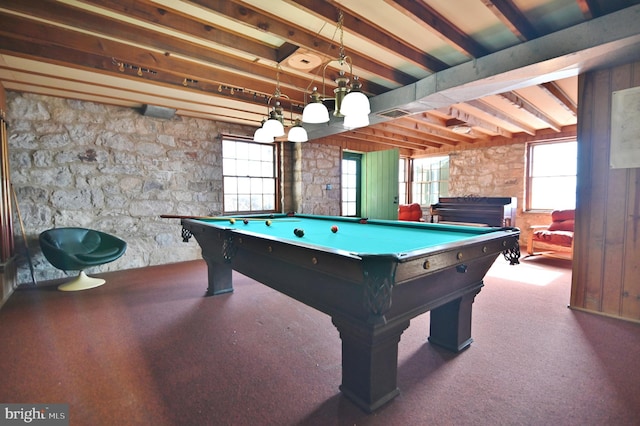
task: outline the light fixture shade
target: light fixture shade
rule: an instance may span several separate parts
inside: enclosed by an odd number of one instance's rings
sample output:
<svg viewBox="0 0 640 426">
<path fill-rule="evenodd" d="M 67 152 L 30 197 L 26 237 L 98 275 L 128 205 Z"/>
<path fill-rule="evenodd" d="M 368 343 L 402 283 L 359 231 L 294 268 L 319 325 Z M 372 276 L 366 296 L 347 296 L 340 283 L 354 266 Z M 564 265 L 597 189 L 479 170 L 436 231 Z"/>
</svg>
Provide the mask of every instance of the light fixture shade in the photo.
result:
<svg viewBox="0 0 640 426">
<path fill-rule="evenodd" d="M 316 124 L 321 123 L 325 123 L 329 121 L 329 114 L 328 110 L 325 105 L 321 102 L 311 102 L 305 106 L 302 116 L 302 121 L 306 123 Z"/>
<path fill-rule="evenodd" d="M 254 134 L 254 141 L 257 142 L 270 143 L 274 142 L 274 138 L 269 132 L 264 129 L 264 127 L 259 127 Z"/>
<path fill-rule="evenodd" d="M 350 115 L 346 115 L 344 119 L 343 126 L 347 129 L 352 129 L 369 126 L 369 118 L 368 114 L 352 114 Z"/>
<path fill-rule="evenodd" d="M 306 123 L 317 124 L 321 123 L 325 123 L 329 121 L 329 113 L 326 107 L 322 102 L 321 97 L 316 87 L 314 87 L 311 96 L 311 100 L 309 104 L 307 104 L 303 110 L 302 121 Z"/>
<path fill-rule="evenodd" d="M 299 125 L 295 125 L 289 130 L 288 135 L 288 141 L 291 142 L 307 142 L 308 140 L 308 135 L 306 131 L 303 127 Z"/>
<path fill-rule="evenodd" d="M 345 116 L 354 115 L 368 115 L 371 111 L 369 100 L 365 94 L 359 91 L 351 91 L 346 95 L 342 101 L 340 108 L 341 114 Z"/>
<path fill-rule="evenodd" d="M 274 137 L 279 137 L 285 135 L 283 123 L 276 119 L 272 118 L 267 120 L 263 126 L 263 128 L 266 132 Z"/>
</svg>

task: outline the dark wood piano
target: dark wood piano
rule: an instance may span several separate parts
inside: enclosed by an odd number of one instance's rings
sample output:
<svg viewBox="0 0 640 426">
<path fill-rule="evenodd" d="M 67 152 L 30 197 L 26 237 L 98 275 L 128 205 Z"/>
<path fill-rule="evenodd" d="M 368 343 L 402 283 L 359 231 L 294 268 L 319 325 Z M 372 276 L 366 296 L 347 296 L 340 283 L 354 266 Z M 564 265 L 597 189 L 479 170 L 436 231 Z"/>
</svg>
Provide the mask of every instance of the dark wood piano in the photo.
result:
<svg viewBox="0 0 640 426">
<path fill-rule="evenodd" d="M 432 222 L 451 222 L 469 224 L 475 224 L 500 227 L 505 226 L 515 227 L 517 201 L 517 197 L 440 197 L 438 203 L 430 205 L 431 219 Z"/>
</svg>

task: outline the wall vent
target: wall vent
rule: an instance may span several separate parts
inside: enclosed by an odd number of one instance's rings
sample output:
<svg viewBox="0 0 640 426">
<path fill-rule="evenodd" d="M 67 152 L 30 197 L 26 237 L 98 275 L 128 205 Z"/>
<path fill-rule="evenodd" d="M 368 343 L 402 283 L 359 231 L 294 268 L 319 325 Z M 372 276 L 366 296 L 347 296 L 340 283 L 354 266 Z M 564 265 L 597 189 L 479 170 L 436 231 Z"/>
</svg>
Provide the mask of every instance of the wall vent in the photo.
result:
<svg viewBox="0 0 640 426">
<path fill-rule="evenodd" d="M 141 109 L 141 113 L 145 116 L 158 118 L 167 119 L 173 118 L 177 110 L 171 108 L 151 105 L 144 104 Z"/>
<path fill-rule="evenodd" d="M 409 112 L 401 109 L 396 108 L 378 113 L 377 115 L 389 118 L 397 118 L 411 114 Z"/>
</svg>

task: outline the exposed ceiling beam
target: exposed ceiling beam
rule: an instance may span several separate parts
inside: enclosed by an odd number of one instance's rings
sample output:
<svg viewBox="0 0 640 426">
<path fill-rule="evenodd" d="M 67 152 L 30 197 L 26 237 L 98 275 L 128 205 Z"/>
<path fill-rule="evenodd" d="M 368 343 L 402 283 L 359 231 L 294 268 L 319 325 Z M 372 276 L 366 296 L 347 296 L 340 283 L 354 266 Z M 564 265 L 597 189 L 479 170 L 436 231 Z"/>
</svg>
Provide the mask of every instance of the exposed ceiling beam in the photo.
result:
<svg viewBox="0 0 640 426">
<path fill-rule="evenodd" d="M 640 20 L 640 4 L 624 9 L 491 54 L 431 75 L 413 84 L 381 94 L 370 99 L 372 111 L 371 123 L 388 121 L 383 112 L 397 109 L 412 113 L 418 113 L 517 89 L 575 75 L 602 66 L 609 66 L 613 63 L 640 59 L 640 28 L 637 24 Z M 310 125 L 308 131 L 311 139 L 345 131 L 334 119 L 327 125 L 318 126 Z"/>
<path fill-rule="evenodd" d="M 70 30 L 0 13 L 3 24 L 0 28 L 0 47 L 3 51 L 21 55 L 45 57 L 55 64 L 61 57 L 83 69 L 90 68 L 116 74 L 126 75 L 132 78 L 141 78 L 179 87 L 187 86 L 218 96 L 230 96 L 228 91 L 218 90 L 229 81 L 235 82 L 235 97 L 259 104 L 266 104 L 266 97 L 274 94 L 275 86 L 269 81 L 257 79 L 249 74 L 245 76 L 224 68 L 217 68 L 183 59 L 178 55 L 169 55 L 160 51 L 153 51 L 110 39 L 98 42 L 95 37 Z M 299 113 L 304 103 L 304 93 L 299 91 L 291 91 L 290 101 L 282 99 L 288 110 L 292 106 Z M 266 71 L 259 66 L 254 66 L 255 72 L 276 75 L 276 69 Z M 46 49 L 41 48 L 43 44 L 49 45 Z"/>
<path fill-rule="evenodd" d="M 384 129 L 370 128 L 361 128 L 357 129 L 351 130 L 340 136 L 360 139 L 364 141 L 374 140 L 379 143 L 387 144 L 391 146 L 397 146 L 412 149 L 424 150 L 430 148 L 440 148 L 443 144 L 420 139 L 414 136 L 397 135 L 390 131 L 385 131 Z"/>
<path fill-rule="evenodd" d="M 453 146 L 457 145 L 461 142 L 460 139 L 453 136 L 437 128 L 428 126 L 427 123 L 421 122 L 418 120 L 412 120 L 411 117 L 407 117 L 407 120 L 411 125 L 397 123 L 393 121 L 385 123 L 381 123 L 378 127 L 403 137 L 416 138 L 420 141 L 434 143 L 441 145 L 449 145 Z"/>
<path fill-rule="evenodd" d="M 498 95 L 503 98 L 512 103 L 515 107 L 525 111 L 530 114 L 534 117 L 544 122 L 551 128 L 557 131 L 561 130 L 560 129 L 560 125 L 553 120 L 549 115 L 537 108 L 525 99 L 514 92 L 506 92 Z"/>
<path fill-rule="evenodd" d="M 265 14 L 244 3 L 236 4 L 236 0 L 193 0 L 191 1 L 216 13 L 251 27 L 272 33 L 291 43 L 307 49 L 321 56 L 338 57 L 339 43 L 311 32 L 301 22 L 299 26 L 289 23 L 276 16 Z M 379 75 L 395 85 L 404 85 L 414 81 L 414 78 L 402 72 L 398 72 L 388 65 L 380 63 L 371 58 L 366 57 L 356 52 L 348 52 L 354 62 L 360 68 Z M 367 81 L 363 81 L 362 91 L 374 94 L 385 92 L 387 88 Z"/>
<path fill-rule="evenodd" d="M 511 133 L 498 126 L 480 118 L 480 117 L 472 115 L 467 112 L 462 110 L 454 105 L 448 107 L 440 108 L 430 111 L 429 114 L 437 114 L 439 113 L 447 115 L 466 123 L 474 128 L 472 132 L 477 128 L 491 135 L 499 135 L 505 137 L 513 137 L 512 131 Z"/>
<path fill-rule="evenodd" d="M 522 42 L 536 38 L 540 35 L 526 18 L 515 5 L 512 0 L 482 0 L 486 7 L 494 13 L 498 19 L 518 37 Z"/>
<path fill-rule="evenodd" d="M 459 134 L 451 131 L 442 125 L 434 123 L 431 119 L 426 117 L 426 114 L 418 114 L 407 117 L 405 126 L 409 127 L 413 131 L 417 133 L 423 138 L 447 145 L 457 145 L 461 143 L 474 143 L 475 139 L 467 134 Z M 398 125 L 391 121 L 391 125 Z"/>
<path fill-rule="evenodd" d="M 531 135 L 535 135 L 535 129 L 519 120 L 518 120 L 511 116 L 504 113 L 486 102 L 482 100 L 470 100 L 465 103 L 472 107 L 476 108 L 481 111 L 489 114 L 504 122 L 516 127 L 520 129 L 524 132 Z"/>
<path fill-rule="evenodd" d="M 228 30 L 212 27 L 210 23 L 203 19 L 187 17 L 173 10 L 161 7 L 146 0 L 138 0 L 134 3 L 129 4 L 107 0 L 85 0 L 85 4 L 96 6 L 105 11 L 117 14 L 130 20 L 132 18 L 142 23 L 169 30 L 171 34 L 156 40 L 148 40 L 149 36 L 144 34 L 160 35 L 157 31 L 152 33 L 145 31 L 140 34 L 144 38 L 139 41 L 162 48 L 163 43 L 166 51 L 179 54 L 178 41 L 170 42 L 177 37 L 184 40 L 187 36 L 194 40 L 200 40 L 203 45 L 217 44 L 247 54 L 266 59 L 273 62 L 277 60 L 276 47 L 255 41 L 240 32 L 229 32 Z M 102 12 L 103 22 L 86 22 L 85 28 L 97 28 L 107 34 L 122 31 L 123 22 L 109 17 Z M 48 8 L 55 17 L 69 15 L 61 10 L 57 12 L 52 6 Z M 86 19 L 87 13 L 79 17 L 80 22 L 73 22 L 73 25 L 82 27 L 82 19 Z M 219 54 L 215 51 L 210 51 L 208 60 L 212 60 Z M 145 28 L 141 25 L 136 25 L 133 30 L 135 39 L 135 30 L 141 31 Z M 51 3 L 58 4 L 60 8 L 64 7 L 58 1 L 46 0 Z M 112 25 L 104 25 L 104 21 L 111 22 Z M 66 8 L 77 9 L 70 6 Z M 128 36 L 124 32 L 123 37 Z M 195 44 L 191 40 L 189 44 Z"/>
<path fill-rule="evenodd" d="M 569 111 L 575 116 L 577 116 L 578 107 L 577 102 L 573 101 L 558 85 L 556 82 L 549 82 L 539 85 L 556 99 L 559 104 Z"/>
<path fill-rule="evenodd" d="M 369 0 L 365 2 L 338 0 L 133 0 L 42 0 L 35 2 L 4 0 L 0 8 L 0 79 L 6 89 L 138 108 L 144 103 L 175 108 L 178 116 L 206 118 L 257 127 L 264 118 L 276 88 L 281 85 L 286 123 L 298 117 L 312 87 L 322 85 L 324 95 L 332 96 L 337 63 L 329 64 L 325 84 L 319 83 L 323 65 L 338 57 L 342 39 L 337 22 L 343 16 L 345 54 L 352 56 L 355 75 L 359 75 L 373 107 L 368 129 L 346 130 L 341 119 L 333 117 L 327 125 L 305 125 L 311 140 L 322 143 L 327 139 L 347 149 L 367 151 L 384 148 L 377 140 L 418 155 L 539 137 L 548 133 L 565 134 L 577 120 L 577 75 L 585 71 L 640 59 L 636 7 L 640 0 L 575 0 L 583 9 L 603 16 L 586 25 L 575 4 L 570 11 L 555 0 L 457 0 L 453 3 L 397 0 Z M 471 127 L 452 132 L 453 124 L 465 124 Z M 541 9 L 546 11 L 544 19 L 533 21 Z M 615 17 L 615 10 L 631 16 L 627 19 Z"/>
<path fill-rule="evenodd" d="M 307 9 L 308 12 L 318 15 L 325 19 L 338 21 L 337 10 L 343 10 L 344 27 L 346 32 L 357 34 L 365 39 L 372 41 L 388 51 L 400 54 L 404 57 L 426 70 L 433 72 L 439 71 L 449 67 L 447 64 L 430 55 L 423 52 L 398 39 L 395 35 L 383 28 L 372 24 L 361 16 L 357 16 L 345 10 L 343 6 L 335 0 L 331 0 L 327 3 L 319 2 L 316 0 L 290 0 L 293 2 Z"/>
<path fill-rule="evenodd" d="M 491 52 L 468 36 L 434 9 L 422 1 L 406 0 L 387 0 L 388 3 L 396 7 L 403 13 L 410 13 L 408 16 L 412 17 L 415 21 L 425 26 L 431 31 L 435 30 L 438 33 L 446 40 L 452 43 L 463 53 L 469 56 L 477 58 L 484 56 Z"/>
</svg>

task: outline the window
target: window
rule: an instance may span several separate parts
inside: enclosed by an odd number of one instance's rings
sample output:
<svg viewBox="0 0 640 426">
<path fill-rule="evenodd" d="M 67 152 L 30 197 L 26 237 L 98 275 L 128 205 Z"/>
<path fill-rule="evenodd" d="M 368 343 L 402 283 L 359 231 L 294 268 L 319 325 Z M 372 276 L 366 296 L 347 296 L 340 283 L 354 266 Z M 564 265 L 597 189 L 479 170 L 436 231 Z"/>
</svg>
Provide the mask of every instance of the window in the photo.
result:
<svg viewBox="0 0 640 426">
<path fill-rule="evenodd" d="M 277 186 L 276 169 L 276 146 L 272 145 L 226 139 L 222 140 L 224 200 L 224 213 L 253 212 L 271 212 L 276 210 L 276 190 Z"/>
<path fill-rule="evenodd" d="M 577 141 L 570 142 L 534 143 L 528 145 L 527 190 L 527 210 L 547 210 L 574 209 L 576 200 L 577 149 Z"/>
<path fill-rule="evenodd" d="M 399 184 L 399 190 L 398 195 L 400 204 L 405 204 L 409 203 L 407 187 L 408 187 L 408 166 L 409 159 L 405 158 L 400 158 L 399 163 L 399 174 L 398 178 Z"/>
<path fill-rule="evenodd" d="M 359 154 L 345 152 L 343 155 L 342 166 L 342 176 L 341 180 L 342 190 L 342 216 L 360 216 L 360 173 L 361 155 Z"/>
<path fill-rule="evenodd" d="M 423 205 L 430 205 L 438 202 L 438 198 L 444 196 L 448 196 L 449 182 L 449 159 L 446 155 L 445 157 L 432 157 L 416 159 L 413 160 L 412 201 Z"/>
</svg>

